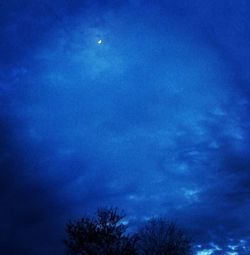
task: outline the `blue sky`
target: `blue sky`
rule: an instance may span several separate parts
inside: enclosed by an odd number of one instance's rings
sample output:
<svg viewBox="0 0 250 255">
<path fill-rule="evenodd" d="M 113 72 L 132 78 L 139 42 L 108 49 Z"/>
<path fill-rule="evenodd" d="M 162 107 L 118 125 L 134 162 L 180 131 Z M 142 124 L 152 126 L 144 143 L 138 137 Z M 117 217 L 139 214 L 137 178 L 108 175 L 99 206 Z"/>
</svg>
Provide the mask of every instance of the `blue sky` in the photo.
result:
<svg viewBox="0 0 250 255">
<path fill-rule="evenodd" d="M 1 151 L 0 194 L 2 205 L 0 225 L 2 229 L 0 250 L 4 253 L 19 254 L 61 254 L 64 225 L 66 221 L 95 211 L 97 207 L 115 205 L 126 211 L 128 220 L 132 223 L 144 220 L 153 216 L 165 216 L 176 221 L 190 231 L 196 241 L 199 255 L 216 254 L 245 254 L 249 240 L 250 148 L 249 91 L 250 69 L 249 18 L 250 4 L 246 1 L 171 1 L 52 1 L 13 1 L 2 1 L 0 8 L 0 109 Z"/>
</svg>

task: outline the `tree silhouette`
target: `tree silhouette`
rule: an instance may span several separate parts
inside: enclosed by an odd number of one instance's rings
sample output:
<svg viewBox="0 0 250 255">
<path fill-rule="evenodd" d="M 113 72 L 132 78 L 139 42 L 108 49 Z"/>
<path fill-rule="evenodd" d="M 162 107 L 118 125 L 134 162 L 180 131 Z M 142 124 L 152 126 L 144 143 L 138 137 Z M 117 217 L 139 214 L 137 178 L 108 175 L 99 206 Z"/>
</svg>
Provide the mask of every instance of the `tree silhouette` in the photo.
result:
<svg viewBox="0 0 250 255">
<path fill-rule="evenodd" d="M 126 235 L 126 227 L 123 223 L 124 215 L 117 212 L 117 209 L 109 208 L 111 209 L 99 209 L 95 218 L 91 218 L 85 217 L 77 221 L 69 222 L 66 227 L 67 237 L 64 244 L 66 245 L 68 254 L 75 255 L 191 255 L 191 244 L 190 240 L 180 228 L 178 228 L 176 224 L 168 221 L 164 218 L 154 218 L 148 221 L 139 229 L 138 233 L 134 233 L 133 236 Z"/>
<path fill-rule="evenodd" d="M 68 254 L 77 255 L 119 255 L 117 254 L 126 255 L 132 255 L 136 254 L 135 245 L 135 239 L 125 234 L 126 226 L 122 222 L 124 215 L 118 214 L 117 209 L 109 208 L 111 209 L 98 209 L 96 218 L 91 218 L 85 217 L 80 220 L 73 222 L 69 222 L 66 227 L 67 236 L 67 240 L 65 240 L 65 244 L 67 248 Z"/>
<path fill-rule="evenodd" d="M 191 244 L 190 240 L 181 229 L 179 229 L 175 223 L 170 222 L 163 218 L 155 218 L 150 220 L 139 230 L 138 235 L 138 249 L 140 255 L 187 255 L 191 254 Z"/>
</svg>

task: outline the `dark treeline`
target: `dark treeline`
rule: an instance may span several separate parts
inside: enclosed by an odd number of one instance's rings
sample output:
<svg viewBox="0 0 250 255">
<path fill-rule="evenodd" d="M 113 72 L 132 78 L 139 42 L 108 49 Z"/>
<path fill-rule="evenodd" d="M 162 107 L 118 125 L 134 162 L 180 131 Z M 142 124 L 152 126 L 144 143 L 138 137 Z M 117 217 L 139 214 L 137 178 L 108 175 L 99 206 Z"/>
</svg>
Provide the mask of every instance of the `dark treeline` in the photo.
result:
<svg viewBox="0 0 250 255">
<path fill-rule="evenodd" d="M 96 217 L 83 217 L 82 219 L 70 222 L 66 226 L 67 239 L 63 242 L 65 243 L 68 255 L 188 255 L 192 254 L 191 244 L 191 240 L 182 229 L 178 227 L 175 223 L 171 222 L 164 218 L 153 218 L 149 220 L 143 225 L 139 227 L 137 232 L 130 234 L 127 233 L 127 227 L 124 223 L 124 214 L 118 212 L 117 208 L 109 208 L 107 209 L 99 209 L 97 212 Z"/>
</svg>

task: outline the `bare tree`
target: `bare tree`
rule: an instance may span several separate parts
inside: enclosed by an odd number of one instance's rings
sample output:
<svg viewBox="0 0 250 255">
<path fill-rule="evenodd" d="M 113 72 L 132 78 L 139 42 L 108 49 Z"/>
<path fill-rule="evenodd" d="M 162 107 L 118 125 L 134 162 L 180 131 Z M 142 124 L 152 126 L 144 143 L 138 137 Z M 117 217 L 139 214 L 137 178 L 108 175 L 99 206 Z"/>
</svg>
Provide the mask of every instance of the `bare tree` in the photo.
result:
<svg viewBox="0 0 250 255">
<path fill-rule="evenodd" d="M 187 255 L 191 254 L 191 244 L 190 240 L 182 230 L 178 228 L 176 224 L 168 221 L 163 218 L 155 218 L 150 220 L 139 230 L 138 235 L 138 251 L 140 255 Z"/>
<path fill-rule="evenodd" d="M 67 240 L 65 240 L 65 244 L 67 248 L 68 254 L 77 255 L 132 255 L 136 254 L 135 245 L 135 239 L 125 234 L 126 226 L 122 222 L 124 215 L 118 214 L 117 209 L 109 208 L 111 209 L 102 209 L 98 210 L 96 218 L 91 218 L 85 217 L 80 220 L 73 222 L 68 223 L 66 227 L 67 236 Z"/>
</svg>

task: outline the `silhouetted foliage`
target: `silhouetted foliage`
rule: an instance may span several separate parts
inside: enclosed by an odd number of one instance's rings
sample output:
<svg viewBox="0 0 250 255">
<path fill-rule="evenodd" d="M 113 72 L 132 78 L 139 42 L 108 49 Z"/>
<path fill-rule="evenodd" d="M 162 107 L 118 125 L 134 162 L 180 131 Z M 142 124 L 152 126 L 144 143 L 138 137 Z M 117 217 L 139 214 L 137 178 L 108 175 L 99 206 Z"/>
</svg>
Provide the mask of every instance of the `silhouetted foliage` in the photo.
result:
<svg viewBox="0 0 250 255">
<path fill-rule="evenodd" d="M 119 255 L 117 254 L 126 255 L 132 255 L 136 254 L 135 245 L 135 239 L 125 234 L 126 226 L 121 222 L 124 216 L 117 213 L 117 209 L 109 208 L 111 209 L 102 209 L 98 210 L 96 218 L 91 218 L 85 217 L 78 221 L 68 223 L 66 227 L 68 238 L 65 242 L 69 254 L 80 255 Z"/>
<path fill-rule="evenodd" d="M 69 254 L 76 255 L 191 255 L 191 244 L 190 240 L 181 229 L 177 227 L 174 223 L 170 222 L 163 218 L 154 218 L 145 223 L 133 236 L 126 235 L 126 226 L 122 223 L 124 216 L 117 213 L 117 209 L 109 208 L 111 209 L 98 209 L 96 218 L 90 218 L 86 217 L 74 222 L 68 223 L 66 227 L 67 239 L 65 242 Z"/>
<path fill-rule="evenodd" d="M 181 229 L 177 227 L 175 223 L 170 222 L 163 218 L 155 218 L 148 221 L 139 231 L 137 235 L 138 237 L 138 241 L 137 245 L 138 249 L 140 255 L 187 255 L 191 254 L 191 244 L 190 240 Z"/>
</svg>

